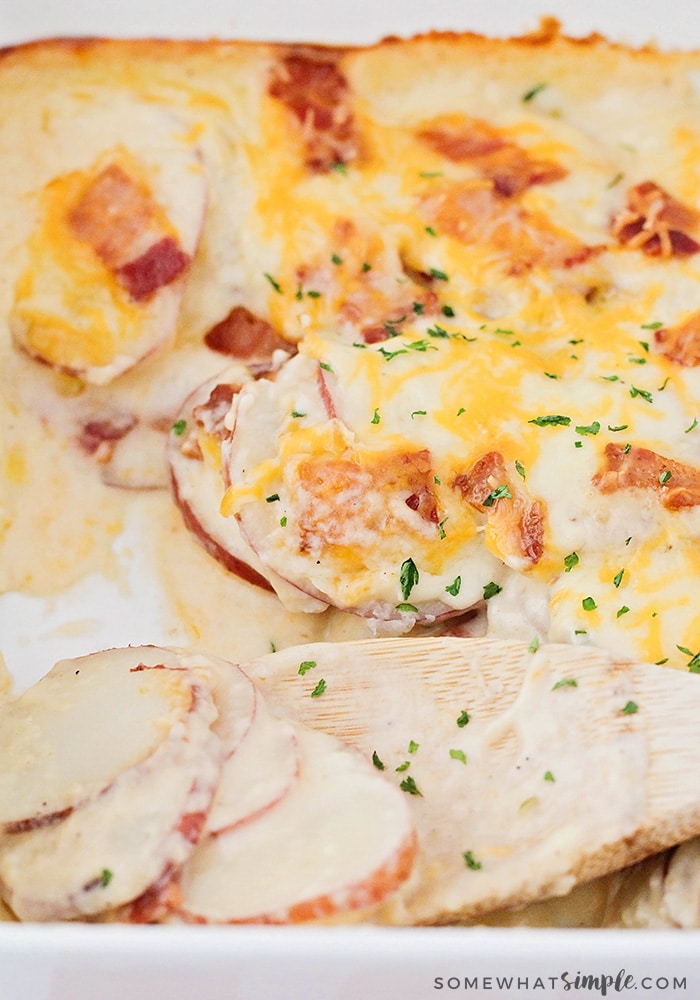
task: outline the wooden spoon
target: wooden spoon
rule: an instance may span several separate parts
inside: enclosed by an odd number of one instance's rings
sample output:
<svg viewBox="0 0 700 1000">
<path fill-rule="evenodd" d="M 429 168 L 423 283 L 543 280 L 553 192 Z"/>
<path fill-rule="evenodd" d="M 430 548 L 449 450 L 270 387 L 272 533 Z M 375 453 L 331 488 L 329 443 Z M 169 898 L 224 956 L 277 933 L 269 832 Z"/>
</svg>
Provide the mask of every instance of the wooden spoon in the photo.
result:
<svg viewBox="0 0 700 1000">
<path fill-rule="evenodd" d="M 488 912 L 566 893 L 575 885 L 623 867 L 700 834 L 700 784 L 696 771 L 700 748 L 700 677 L 669 668 L 625 661 L 593 647 L 553 644 L 537 647 L 499 639 L 449 638 L 392 638 L 297 646 L 242 664 L 280 711 L 354 744 L 410 795 L 421 849 L 413 880 L 380 919 L 396 924 L 469 922 Z"/>
</svg>

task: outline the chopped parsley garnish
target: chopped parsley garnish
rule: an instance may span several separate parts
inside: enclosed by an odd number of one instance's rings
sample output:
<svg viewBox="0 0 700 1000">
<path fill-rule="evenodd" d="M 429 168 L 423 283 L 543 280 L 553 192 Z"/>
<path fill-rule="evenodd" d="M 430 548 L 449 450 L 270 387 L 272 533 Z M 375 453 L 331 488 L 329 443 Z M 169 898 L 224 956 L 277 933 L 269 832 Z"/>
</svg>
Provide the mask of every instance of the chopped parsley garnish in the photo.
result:
<svg viewBox="0 0 700 1000">
<path fill-rule="evenodd" d="M 415 301 L 412 306 L 413 312 L 417 315 L 421 315 L 424 313 L 425 307 L 423 303 Z"/>
<path fill-rule="evenodd" d="M 549 85 L 545 82 L 541 82 L 531 88 L 524 93 L 521 99 L 523 103 L 527 103 L 531 101 Z"/>
<path fill-rule="evenodd" d="M 585 611 L 591 611 L 596 610 L 597 604 L 594 598 L 589 596 L 582 599 L 582 606 Z"/>
<path fill-rule="evenodd" d="M 596 435 L 599 433 L 601 425 L 598 421 L 594 421 L 588 425 L 577 425 L 575 428 L 576 433 L 583 435 Z"/>
<path fill-rule="evenodd" d="M 556 380 L 560 378 L 560 376 L 556 374 L 545 371 L 544 374 L 547 378 L 554 380 Z"/>
<path fill-rule="evenodd" d="M 186 429 L 187 425 L 187 421 L 184 419 L 180 419 L 174 422 L 171 429 L 174 434 L 181 436 Z"/>
<path fill-rule="evenodd" d="M 317 299 L 321 297 L 321 293 L 319 291 L 315 290 L 310 290 L 306 293 L 308 298 Z"/>
<path fill-rule="evenodd" d="M 407 600 L 413 589 L 419 583 L 419 572 L 412 558 L 408 558 L 402 563 L 400 571 L 400 583 L 403 600 Z"/>
<path fill-rule="evenodd" d="M 420 171 L 419 176 L 426 179 L 430 179 L 443 176 L 443 171 Z"/>
<path fill-rule="evenodd" d="M 659 483 L 662 485 L 666 484 L 672 477 L 672 474 L 670 470 L 664 470 L 659 476 Z"/>
<path fill-rule="evenodd" d="M 316 661 L 311 660 L 307 660 L 301 662 L 298 669 L 298 675 L 304 675 L 310 670 L 316 667 L 317 664 Z"/>
<path fill-rule="evenodd" d="M 264 276 L 273 288 L 277 293 L 282 294 L 283 290 L 281 286 L 274 278 L 271 274 L 265 272 Z"/>
<path fill-rule="evenodd" d="M 616 613 L 616 618 L 620 618 L 625 614 L 629 613 L 630 609 L 627 605 L 622 605 Z"/>
<path fill-rule="evenodd" d="M 451 306 L 447 305 L 443 305 L 441 308 L 441 313 L 447 318 L 453 318 L 455 315 L 455 311 Z"/>
<path fill-rule="evenodd" d="M 372 756 L 372 762 L 375 767 L 379 770 L 385 770 L 385 766 L 379 757 L 376 751 L 373 751 Z"/>
<path fill-rule="evenodd" d="M 342 258 L 336 253 L 332 253 L 331 260 L 333 264 L 337 265 L 341 265 L 343 262 Z"/>
<path fill-rule="evenodd" d="M 633 700 L 629 700 L 621 710 L 621 714 L 627 715 L 636 714 L 638 710 L 638 705 Z"/>
<path fill-rule="evenodd" d="M 578 685 L 576 679 L 568 677 L 561 679 L 554 684 L 551 690 L 553 691 L 561 688 L 570 687 L 576 688 Z"/>
<path fill-rule="evenodd" d="M 466 710 L 462 710 L 462 711 L 456 720 L 457 727 L 463 728 L 469 723 L 470 719 L 470 715 Z"/>
<path fill-rule="evenodd" d="M 564 557 L 565 572 L 570 572 L 575 566 L 579 564 L 579 555 L 574 551 Z"/>
<path fill-rule="evenodd" d="M 387 361 L 391 360 L 399 355 L 408 353 L 406 348 L 398 349 L 394 351 L 390 351 L 382 346 L 378 349 L 378 353 L 382 355 Z"/>
<path fill-rule="evenodd" d="M 688 664 L 688 669 L 694 673 L 700 673 L 700 652 L 693 654 L 691 650 L 685 647 L 677 646 L 678 650 L 686 655 L 690 656 L 691 658 Z"/>
<path fill-rule="evenodd" d="M 471 870 L 480 870 L 482 867 L 482 863 L 475 859 L 472 851 L 463 851 L 463 857 L 466 867 Z"/>
<path fill-rule="evenodd" d="M 657 330 L 663 327 L 663 323 L 659 321 L 655 321 L 650 323 L 641 325 L 641 329 L 650 330 Z"/>
<path fill-rule="evenodd" d="M 425 410 L 416 410 L 411 412 L 411 418 L 415 418 L 417 416 L 422 416 L 427 415 L 427 411 Z"/>
<path fill-rule="evenodd" d="M 686 428 L 684 433 L 688 433 L 695 429 L 698 425 L 698 419 L 694 418 L 691 424 Z"/>
<path fill-rule="evenodd" d="M 623 425 L 615 425 L 617 426 L 608 425 L 607 429 L 611 432 L 619 432 L 628 429 L 629 425 L 625 424 Z"/>
<path fill-rule="evenodd" d="M 467 763 L 466 753 L 460 749 L 450 749 L 449 754 L 451 759 L 458 760 L 465 764 Z"/>
<path fill-rule="evenodd" d="M 422 794 L 418 788 L 414 779 L 410 775 L 408 777 L 402 780 L 399 787 L 404 791 L 411 795 L 422 796 Z"/>
<path fill-rule="evenodd" d="M 339 174 L 346 176 L 348 172 L 347 167 L 345 163 L 341 161 L 338 161 L 331 164 L 331 170 Z"/>
<path fill-rule="evenodd" d="M 381 421 L 381 417 L 378 408 L 375 408 L 374 411 L 373 416 L 370 422 L 375 425 L 379 424 Z"/>
<path fill-rule="evenodd" d="M 519 460 L 515 460 L 515 467 L 516 471 L 524 481 L 526 478 L 526 472 L 524 466 Z"/>
<path fill-rule="evenodd" d="M 363 262 L 361 269 L 363 273 L 365 273 L 371 270 L 372 266 L 372 265 L 367 262 Z"/>
<path fill-rule="evenodd" d="M 554 774 L 549 770 L 545 772 L 544 776 L 544 780 L 548 782 L 555 782 Z"/>
<path fill-rule="evenodd" d="M 397 772 L 404 772 L 410 768 L 410 761 L 405 761 L 394 769 Z"/>
<path fill-rule="evenodd" d="M 415 753 L 419 748 L 419 744 L 413 740 L 410 740 L 408 746 L 408 753 Z"/>
<path fill-rule="evenodd" d="M 429 275 L 434 279 L 444 281 L 448 281 L 449 279 L 447 274 L 443 271 L 436 268 L 431 268 L 429 271 Z"/>
<path fill-rule="evenodd" d="M 395 606 L 398 611 L 410 613 L 417 613 L 418 609 L 415 605 L 408 603 L 400 603 Z"/>
<path fill-rule="evenodd" d="M 429 235 L 433 237 L 437 237 L 437 233 L 435 230 L 432 226 L 426 226 L 425 228 L 425 232 Z"/>
<path fill-rule="evenodd" d="M 492 507 L 498 499 L 507 499 L 513 497 L 508 484 L 504 484 L 495 488 L 482 502 L 484 507 Z"/>
<path fill-rule="evenodd" d="M 616 588 L 619 588 L 621 584 L 625 571 L 623 567 L 615 575 L 613 579 L 613 583 Z"/>
<path fill-rule="evenodd" d="M 321 678 L 314 689 L 311 693 L 311 698 L 316 698 L 320 696 L 325 692 L 326 688 L 326 683 L 325 679 Z"/>
<path fill-rule="evenodd" d="M 461 577 L 462 576 L 458 575 L 453 582 L 445 587 L 445 591 L 453 596 L 457 596 L 459 594 L 461 587 Z"/>
<path fill-rule="evenodd" d="M 542 415 L 528 421 L 530 423 L 539 426 L 569 426 L 571 419 L 570 417 L 556 414 L 550 414 L 548 415 Z"/>
<path fill-rule="evenodd" d="M 653 403 L 653 398 L 652 393 L 648 390 L 640 389 L 634 385 L 630 387 L 629 393 L 632 398 L 640 397 L 650 403 Z"/>
<path fill-rule="evenodd" d="M 288 519 L 286 515 L 283 515 L 280 519 L 279 523 L 281 527 L 286 527 L 288 522 Z"/>
<path fill-rule="evenodd" d="M 528 653 L 532 654 L 536 653 L 540 645 L 540 641 L 538 637 L 534 637 L 531 642 L 528 648 Z"/>
<path fill-rule="evenodd" d="M 483 587 L 483 596 L 484 600 L 488 600 L 496 595 L 502 591 L 502 587 L 495 583 L 496 582 L 491 581 Z"/>
<path fill-rule="evenodd" d="M 276 502 L 280 500 L 280 498 L 279 494 L 275 493 L 266 497 L 265 500 L 266 503 L 271 503 Z"/>
<path fill-rule="evenodd" d="M 113 878 L 113 873 L 110 869 L 104 868 L 101 873 L 100 878 L 100 885 L 103 887 L 107 887 L 111 882 Z"/>
<path fill-rule="evenodd" d="M 296 419 L 305 417 L 307 414 L 304 412 L 299 411 L 295 410 L 292 410 L 291 415 L 291 417 Z"/>
<path fill-rule="evenodd" d="M 325 362 L 319 362 L 319 367 L 323 370 L 330 372 L 333 372 L 333 369 L 331 365 Z"/>
<path fill-rule="evenodd" d="M 436 324 L 432 327 L 428 328 L 427 333 L 430 336 L 436 338 L 447 338 L 451 335 L 442 327 Z"/>
</svg>

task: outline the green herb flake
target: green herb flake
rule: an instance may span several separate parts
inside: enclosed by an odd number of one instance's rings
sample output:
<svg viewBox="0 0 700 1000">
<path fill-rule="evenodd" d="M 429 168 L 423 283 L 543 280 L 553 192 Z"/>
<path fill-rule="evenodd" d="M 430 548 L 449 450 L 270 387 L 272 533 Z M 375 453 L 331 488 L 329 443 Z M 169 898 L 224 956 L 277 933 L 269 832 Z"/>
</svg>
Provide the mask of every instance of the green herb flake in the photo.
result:
<svg viewBox="0 0 700 1000">
<path fill-rule="evenodd" d="M 531 101 L 549 85 L 545 82 L 540 82 L 529 89 L 523 94 L 521 99 L 523 103 L 528 103 Z"/>
<path fill-rule="evenodd" d="M 650 403 L 653 403 L 653 398 L 652 393 L 648 390 L 640 389 L 634 385 L 630 387 L 629 393 L 632 398 L 640 397 Z"/>
<path fill-rule="evenodd" d="M 385 770 L 385 765 L 379 757 L 376 751 L 373 751 L 372 756 L 372 762 L 375 767 L 379 770 Z"/>
<path fill-rule="evenodd" d="M 616 588 L 619 588 L 621 584 L 625 571 L 622 567 L 615 575 L 613 579 L 613 583 Z"/>
<path fill-rule="evenodd" d="M 321 295 L 320 291 L 311 289 L 313 290 L 311 290 L 307 291 L 307 297 L 314 299 L 317 299 L 321 297 Z"/>
<path fill-rule="evenodd" d="M 408 746 L 408 753 L 414 753 L 418 750 L 420 745 L 416 742 L 414 740 L 410 740 Z"/>
<path fill-rule="evenodd" d="M 420 171 L 419 174 L 420 177 L 426 179 L 431 179 L 443 176 L 443 171 Z"/>
<path fill-rule="evenodd" d="M 104 868 L 101 871 L 99 883 L 101 887 L 105 888 L 112 882 L 113 878 L 113 873 L 110 869 Z"/>
<path fill-rule="evenodd" d="M 483 587 L 483 599 L 488 600 L 495 596 L 502 591 L 502 587 L 495 583 L 496 582 L 491 581 Z"/>
<path fill-rule="evenodd" d="M 628 715 L 636 714 L 638 711 L 638 706 L 636 702 L 629 700 L 621 710 L 621 714 Z"/>
<path fill-rule="evenodd" d="M 415 315 L 423 315 L 424 313 L 425 307 L 423 303 L 416 301 L 412 303 L 412 308 Z"/>
<path fill-rule="evenodd" d="M 334 265 L 338 266 L 342 264 L 343 262 L 342 258 L 336 253 L 332 253 L 331 260 Z"/>
<path fill-rule="evenodd" d="M 298 669 L 298 674 L 303 676 L 310 670 L 317 666 L 317 662 L 312 660 L 307 660 L 301 662 Z"/>
<path fill-rule="evenodd" d="M 569 426 L 571 422 L 571 417 L 555 414 L 550 414 L 548 415 L 542 415 L 528 421 L 528 423 L 542 427 L 547 426 Z"/>
<path fill-rule="evenodd" d="M 345 163 L 341 161 L 338 161 L 331 164 L 331 170 L 340 175 L 347 176 L 348 171 Z"/>
<path fill-rule="evenodd" d="M 361 272 L 366 273 L 372 269 L 372 265 L 366 261 L 362 263 Z"/>
<path fill-rule="evenodd" d="M 319 366 L 321 369 L 332 373 L 333 369 L 331 365 L 325 362 L 321 362 L 320 361 Z"/>
<path fill-rule="evenodd" d="M 548 771 L 545 772 L 544 776 L 544 780 L 551 783 L 555 782 L 555 778 L 552 772 L 548 770 Z"/>
<path fill-rule="evenodd" d="M 515 468 L 518 475 L 524 480 L 526 480 L 526 472 L 524 466 L 519 460 L 515 460 Z"/>
<path fill-rule="evenodd" d="M 451 595 L 456 597 L 459 593 L 461 588 L 461 577 L 462 576 L 458 575 L 453 582 L 445 587 L 445 591 Z"/>
<path fill-rule="evenodd" d="M 400 583 L 402 596 L 405 602 L 419 581 L 419 572 L 412 558 L 408 558 L 402 563 L 400 571 Z"/>
<path fill-rule="evenodd" d="M 470 719 L 470 715 L 466 710 L 462 710 L 460 714 L 456 719 L 456 723 L 459 728 L 463 728 L 469 723 Z"/>
<path fill-rule="evenodd" d="M 406 771 L 410 768 L 410 761 L 405 761 L 394 769 L 395 771 L 400 773 Z"/>
<path fill-rule="evenodd" d="M 270 273 L 265 272 L 264 276 L 273 288 L 278 294 L 282 294 L 283 290 L 281 286 Z"/>
<path fill-rule="evenodd" d="M 620 432 L 629 428 L 628 423 L 623 425 L 618 425 L 613 426 L 608 424 L 607 430 L 611 432 Z"/>
<path fill-rule="evenodd" d="M 579 555 L 574 551 L 564 557 L 565 572 L 570 572 L 573 568 L 579 564 Z"/>
<path fill-rule="evenodd" d="M 321 678 L 311 693 L 311 697 L 314 698 L 320 697 L 326 690 L 326 683 L 325 679 Z"/>
<path fill-rule="evenodd" d="M 465 865 L 468 869 L 476 871 L 482 869 L 482 863 L 474 858 L 473 851 L 466 851 L 462 854 L 464 861 Z"/>
<path fill-rule="evenodd" d="M 582 601 L 582 608 L 586 611 L 592 611 L 597 609 L 597 604 L 594 598 L 590 596 L 586 596 Z"/>
<path fill-rule="evenodd" d="M 407 778 L 403 779 L 399 785 L 400 789 L 412 795 L 418 796 L 422 796 L 422 794 L 418 788 L 414 779 L 410 775 Z"/>
<path fill-rule="evenodd" d="M 430 277 L 436 280 L 446 281 L 450 280 L 448 276 L 444 271 L 436 268 L 430 268 L 429 273 Z"/>
<path fill-rule="evenodd" d="M 437 233 L 435 230 L 432 226 L 426 226 L 424 231 L 429 235 L 433 237 L 437 237 Z"/>
<path fill-rule="evenodd" d="M 670 470 L 664 470 L 658 477 L 660 485 L 664 485 L 672 478 L 672 474 Z"/>
<path fill-rule="evenodd" d="M 463 750 L 459 749 L 450 749 L 449 754 L 450 758 L 456 760 L 460 761 L 464 764 L 468 763 L 466 755 Z"/>
<path fill-rule="evenodd" d="M 663 327 L 663 323 L 659 321 L 649 323 L 641 325 L 641 329 L 650 330 L 657 330 Z"/>
<path fill-rule="evenodd" d="M 528 648 L 528 653 L 532 654 L 536 653 L 540 645 L 540 641 L 538 637 L 534 637 L 531 642 Z"/>
<path fill-rule="evenodd" d="M 455 311 L 451 306 L 447 305 L 443 305 L 441 308 L 441 314 L 447 318 L 453 318 L 455 315 Z"/>
<path fill-rule="evenodd" d="M 381 422 L 381 417 L 378 408 L 375 408 L 373 414 L 371 421 L 370 420 L 371 424 L 376 425 Z"/>
<path fill-rule="evenodd" d="M 182 436 L 186 429 L 187 425 L 187 421 L 184 419 L 179 419 L 173 423 L 171 430 L 174 434 L 178 436 Z"/>
<path fill-rule="evenodd" d="M 416 417 L 417 416 L 423 416 L 427 415 L 427 411 L 425 410 L 414 410 L 416 411 L 412 411 L 411 416 L 412 419 Z"/>
<path fill-rule="evenodd" d="M 482 502 L 484 507 L 491 507 L 500 499 L 509 499 L 513 497 L 508 484 L 504 484 L 495 488 Z"/>
<path fill-rule="evenodd" d="M 396 610 L 403 612 L 410 613 L 418 613 L 418 608 L 414 605 L 410 603 L 404 602 L 398 604 L 395 606 Z"/>
<path fill-rule="evenodd" d="M 698 419 L 694 418 L 691 424 L 685 429 L 684 433 L 689 433 L 695 429 L 698 425 Z"/>
<path fill-rule="evenodd" d="M 266 497 L 265 500 L 266 503 L 271 503 L 275 502 L 280 501 L 280 497 L 279 494 L 275 493 Z"/>
<path fill-rule="evenodd" d="M 630 608 L 626 605 L 622 605 L 616 613 L 616 618 L 619 618 L 626 614 L 630 612 Z"/>
<path fill-rule="evenodd" d="M 295 410 L 292 410 L 291 415 L 292 418 L 297 419 L 305 417 L 307 414 L 304 412 L 299 411 Z"/>
<path fill-rule="evenodd" d="M 568 687 L 576 688 L 578 686 L 576 678 L 567 677 L 559 680 L 555 683 L 551 689 L 552 691 Z"/>
<path fill-rule="evenodd" d="M 281 527 L 286 527 L 288 522 L 288 519 L 286 515 L 283 515 L 280 519 L 279 523 Z"/>
<path fill-rule="evenodd" d="M 583 435 L 596 435 L 599 433 L 601 425 L 598 421 L 594 421 L 588 425 L 577 425 L 575 428 L 576 433 Z"/>
</svg>

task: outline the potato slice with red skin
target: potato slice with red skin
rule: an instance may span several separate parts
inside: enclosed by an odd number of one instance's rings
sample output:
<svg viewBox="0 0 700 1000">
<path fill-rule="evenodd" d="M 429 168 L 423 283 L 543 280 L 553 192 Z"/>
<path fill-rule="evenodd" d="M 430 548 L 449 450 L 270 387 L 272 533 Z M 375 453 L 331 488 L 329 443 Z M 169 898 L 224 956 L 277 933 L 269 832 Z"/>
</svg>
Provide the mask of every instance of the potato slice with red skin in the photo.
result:
<svg viewBox="0 0 700 1000">
<path fill-rule="evenodd" d="M 289 791 L 298 776 L 300 759 L 298 741 L 292 724 L 273 715 L 262 696 L 258 693 L 253 720 L 241 742 L 224 762 L 216 793 L 207 818 L 204 833 L 216 835 L 231 829 L 240 823 L 249 821 L 273 806 Z"/>
<path fill-rule="evenodd" d="M 13 833 L 50 823 L 69 813 L 90 797 L 103 793 L 121 774 L 143 762 L 195 719 L 197 699 L 209 684 L 192 672 L 180 669 L 176 653 L 155 646 L 109 650 L 59 663 L 29 691 L 3 704 L 0 716 L 0 829 Z"/>
<path fill-rule="evenodd" d="M 300 353 L 281 368 L 274 383 L 263 379 L 243 387 L 236 400 L 231 437 L 223 445 L 224 475 L 230 485 L 222 504 L 222 513 L 237 518 L 243 537 L 269 572 L 278 575 L 319 602 L 366 618 L 373 629 L 384 634 L 408 632 L 417 624 L 428 624 L 460 613 L 482 600 L 481 579 L 494 579 L 496 560 L 475 539 L 467 551 L 467 543 L 435 573 L 423 572 L 406 586 L 401 577 L 405 559 L 416 547 L 437 560 L 442 542 L 439 507 L 435 493 L 436 478 L 429 449 L 390 435 L 386 442 L 368 445 L 341 414 L 335 398 L 342 389 L 330 388 L 325 371 L 315 359 Z M 475 572 L 462 575 L 459 596 L 445 597 L 468 557 Z M 345 371 L 347 391 L 352 378 Z"/>
<path fill-rule="evenodd" d="M 297 923 L 365 913 L 386 900 L 410 875 L 416 852 L 416 839 L 405 794 L 390 784 L 361 755 L 325 734 L 297 727 L 301 757 L 300 775 L 284 797 L 257 817 L 217 836 L 203 839 L 181 872 L 179 915 L 185 920 L 203 923 Z"/>
<path fill-rule="evenodd" d="M 210 727 L 216 711 L 201 687 L 197 707 L 180 739 L 166 742 L 145 761 L 119 775 L 104 792 L 93 796 L 63 819 L 18 834 L 6 835 L 0 839 L 0 894 L 20 919 L 38 921 L 74 919 L 99 914 L 137 899 L 164 875 L 187 859 L 200 835 L 220 775 L 220 743 Z"/>
</svg>

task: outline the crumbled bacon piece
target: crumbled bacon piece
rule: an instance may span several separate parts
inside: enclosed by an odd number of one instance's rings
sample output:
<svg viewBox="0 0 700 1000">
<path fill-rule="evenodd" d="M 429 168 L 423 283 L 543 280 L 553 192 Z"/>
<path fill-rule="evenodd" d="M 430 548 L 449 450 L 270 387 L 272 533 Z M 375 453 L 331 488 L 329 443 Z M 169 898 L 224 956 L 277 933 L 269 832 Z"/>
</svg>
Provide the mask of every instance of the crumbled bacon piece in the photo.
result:
<svg viewBox="0 0 700 1000">
<path fill-rule="evenodd" d="M 551 183 L 565 177 L 568 171 L 555 161 L 535 158 L 529 152 L 503 136 L 497 129 L 480 119 L 469 119 L 456 122 L 438 120 L 434 125 L 420 130 L 418 136 L 436 151 L 454 162 L 470 161 L 480 175 L 491 180 L 497 193 L 503 197 L 511 197 L 519 194 L 536 184 Z"/>
<path fill-rule="evenodd" d="M 605 450 L 603 467 L 593 478 L 593 483 L 601 493 L 609 494 L 621 489 L 638 488 L 647 490 L 658 497 L 665 508 L 675 510 L 700 505 L 700 469 L 663 456 L 647 448 L 609 443 Z"/>
<path fill-rule="evenodd" d="M 76 237 L 89 244 L 135 301 L 147 300 L 160 288 L 171 283 L 189 265 L 190 259 L 173 236 L 165 231 L 157 216 L 156 206 L 151 196 L 118 165 L 110 164 L 93 179 L 79 200 L 69 211 L 67 221 Z"/>
<path fill-rule="evenodd" d="M 284 350 L 291 354 L 292 346 L 278 334 L 271 324 L 242 306 L 235 306 L 227 316 L 208 331 L 204 338 L 206 346 L 217 352 L 242 361 L 269 361 L 275 350 Z"/>
<path fill-rule="evenodd" d="M 234 396 L 239 391 L 240 387 L 229 383 L 220 383 L 213 388 L 206 402 L 196 406 L 193 410 L 193 419 L 209 434 L 222 440 L 227 434 L 224 422 L 230 410 Z"/>
<path fill-rule="evenodd" d="M 523 560 L 531 564 L 537 563 L 543 555 L 544 549 L 545 509 L 542 501 L 531 498 L 520 486 L 516 485 L 508 473 L 504 459 L 500 452 L 494 451 L 485 454 L 473 464 L 467 472 L 456 477 L 453 485 L 459 489 L 464 499 L 488 518 L 488 526 L 500 555 L 505 562 Z"/>
<path fill-rule="evenodd" d="M 299 514 L 302 551 L 316 550 L 321 545 L 342 545 L 351 549 L 360 542 L 365 547 L 368 532 L 383 536 L 389 530 L 410 530 L 411 520 L 402 521 L 401 506 L 417 514 L 422 522 L 436 529 L 439 515 L 430 454 L 426 449 L 414 452 L 383 454 L 374 462 L 361 464 L 351 456 L 334 458 L 312 458 L 299 465 L 299 477 L 303 490 L 304 504 Z"/>
<path fill-rule="evenodd" d="M 700 231 L 700 212 L 683 204 L 653 181 L 645 181 L 627 190 L 627 206 L 614 217 L 611 228 L 613 234 L 623 246 L 634 249 L 641 249 L 646 255 L 665 258 L 691 256 L 700 250 L 700 245 L 692 234 Z"/>
<path fill-rule="evenodd" d="M 582 243 L 573 235 L 555 227 L 544 214 L 526 210 L 518 202 L 500 197 L 491 184 L 482 182 L 469 186 L 449 184 L 422 200 L 419 210 L 442 232 L 451 235 L 466 245 L 488 245 L 506 262 L 507 273 L 516 275 L 524 273 L 536 266 L 567 269 L 581 264 L 603 251 L 603 246 L 589 246 Z"/>
<path fill-rule="evenodd" d="M 344 50 L 306 47 L 294 47 L 276 64 L 268 90 L 271 96 L 281 101 L 301 124 L 306 151 L 306 165 L 313 171 L 326 172 L 339 164 L 347 164 L 358 156 L 359 142 L 350 106 L 350 89 L 339 65 Z"/>
<path fill-rule="evenodd" d="M 655 341 L 660 353 L 670 360 L 685 367 L 695 367 L 700 365 L 700 311 L 694 313 L 683 323 L 673 328 L 663 328 L 655 331 Z"/>
<path fill-rule="evenodd" d="M 137 418 L 132 414 L 118 414 L 113 416 L 88 420 L 82 426 L 78 442 L 80 446 L 86 453 L 95 457 L 98 462 L 103 463 L 108 462 L 112 455 L 116 444 L 128 434 L 137 424 Z"/>
</svg>

